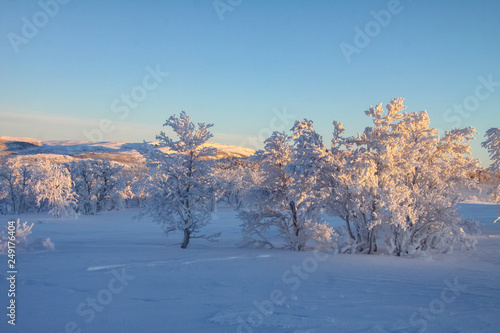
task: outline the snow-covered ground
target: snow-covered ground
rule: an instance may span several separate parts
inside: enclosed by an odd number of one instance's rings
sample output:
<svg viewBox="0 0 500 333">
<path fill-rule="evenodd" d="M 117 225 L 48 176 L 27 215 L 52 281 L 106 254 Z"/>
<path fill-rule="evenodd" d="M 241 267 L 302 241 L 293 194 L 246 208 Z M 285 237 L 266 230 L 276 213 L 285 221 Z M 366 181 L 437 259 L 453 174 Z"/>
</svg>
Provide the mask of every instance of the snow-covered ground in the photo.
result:
<svg viewBox="0 0 500 333">
<path fill-rule="evenodd" d="M 208 231 L 223 231 L 219 243 L 212 243 L 193 238 L 188 249 L 180 249 L 181 234 L 166 239 L 158 226 L 145 217 L 141 222 L 132 217 L 140 211 L 129 210 L 93 216 L 82 216 L 76 220 L 56 220 L 44 214 L 28 214 L 20 216 L 22 221 L 36 222 L 30 239 L 49 236 L 56 248 L 54 252 L 17 254 L 18 273 L 16 302 L 17 306 L 16 327 L 7 324 L 7 256 L 2 254 L 0 300 L 4 314 L 0 324 L 1 332 L 250 332 L 500 332 L 500 223 L 492 223 L 498 215 L 497 207 L 493 205 L 462 204 L 460 210 L 465 216 L 480 219 L 482 226 L 476 251 L 415 258 L 380 255 L 333 255 L 317 252 L 295 252 L 283 250 L 243 249 L 235 246 L 241 239 L 239 222 L 231 208 L 220 208 Z M 7 217 L 1 216 L 2 225 L 6 225 Z"/>
</svg>

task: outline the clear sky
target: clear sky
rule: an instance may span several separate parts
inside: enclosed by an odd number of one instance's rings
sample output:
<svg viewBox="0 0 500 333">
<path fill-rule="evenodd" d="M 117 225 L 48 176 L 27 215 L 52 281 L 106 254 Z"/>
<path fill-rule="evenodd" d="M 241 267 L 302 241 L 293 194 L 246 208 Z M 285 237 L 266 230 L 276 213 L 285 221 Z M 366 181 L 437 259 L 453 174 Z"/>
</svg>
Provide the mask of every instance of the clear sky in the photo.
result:
<svg viewBox="0 0 500 333">
<path fill-rule="evenodd" d="M 145 1 L 42 0 L 38 1 L 0 0 L 0 135 L 23 136 L 45 139 L 66 139 L 140 142 L 153 139 L 169 116 L 184 110 L 197 122 L 215 123 L 213 141 L 254 147 L 274 130 L 291 129 L 294 119 L 310 118 L 328 146 L 331 139 L 332 120 L 342 121 L 350 134 L 362 131 L 371 121 L 363 113 L 370 105 L 387 104 L 393 97 L 404 97 L 409 111 L 428 110 L 432 126 L 442 131 L 458 127 L 473 126 L 480 132 L 473 146 L 474 155 L 488 165 L 487 152 L 479 147 L 487 128 L 500 126 L 500 1 L 428 1 L 424 0 L 378 1 L 209 0 Z"/>
</svg>

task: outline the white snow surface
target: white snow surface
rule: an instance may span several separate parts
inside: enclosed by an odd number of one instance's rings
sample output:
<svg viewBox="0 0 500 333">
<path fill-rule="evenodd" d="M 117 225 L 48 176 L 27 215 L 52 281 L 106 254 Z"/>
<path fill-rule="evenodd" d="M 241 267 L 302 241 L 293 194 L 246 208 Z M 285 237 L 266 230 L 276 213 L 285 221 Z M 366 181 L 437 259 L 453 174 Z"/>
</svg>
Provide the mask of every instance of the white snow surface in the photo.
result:
<svg viewBox="0 0 500 333">
<path fill-rule="evenodd" d="M 17 253 L 16 326 L 7 324 L 7 255 L 1 255 L 0 296 L 3 312 L 0 322 L 0 332 L 296 332 L 500 332 L 500 223 L 492 223 L 498 215 L 498 205 L 461 204 L 460 212 L 481 222 L 482 235 L 478 236 L 477 250 L 469 252 L 457 251 L 449 255 L 434 255 L 426 257 L 397 257 L 385 255 L 337 255 L 308 251 L 300 252 L 272 249 L 243 249 L 236 246 L 241 240 L 240 222 L 231 208 L 219 208 L 206 232 L 223 232 L 218 243 L 193 238 L 187 249 L 180 249 L 181 233 L 166 239 L 160 227 L 147 218 L 133 219 L 140 210 L 127 210 L 94 216 L 82 216 L 75 220 L 54 219 L 45 214 L 23 214 L 20 221 L 35 222 L 32 232 L 33 238 L 49 237 L 55 245 L 55 252 Z M 2 225 L 18 216 L 1 216 Z M 340 222 L 332 219 L 331 223 L 334 227 Z"/>
</svg>

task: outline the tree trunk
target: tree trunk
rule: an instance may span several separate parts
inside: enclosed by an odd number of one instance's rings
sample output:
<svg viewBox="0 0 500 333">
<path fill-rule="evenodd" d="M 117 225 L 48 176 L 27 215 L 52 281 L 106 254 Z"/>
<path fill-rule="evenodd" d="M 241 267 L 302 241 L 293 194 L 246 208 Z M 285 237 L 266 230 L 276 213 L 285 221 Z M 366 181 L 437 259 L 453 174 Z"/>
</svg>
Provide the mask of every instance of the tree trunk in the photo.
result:
<svg viewBox="0 0 500 333">
<path fill-rule="evenodd" d="M 298 220 L 297 213 L 294 201 L 290 201 L 289 204 L 292 214 L 293 223 L 295 231 L 295 236 L 298 237 L 299 235 L 300 228 Z"/>
<path fill-rule="evenodd" d="M 295 232 L 295 235 L 297 238 L 298 239 L 301 227 L 300 229 L 300 227 L 298 219 L 296 207 L 294 201 L 290 201 L 289 204 L 292 214 L 293 224 Z M 297 246 L 297 250 L 300 251 L 304 250 L 303 249 L 303 245 L 299 243 Z"/>
<path fill-rule="evenodd" d="M 368 254 L 372 254 L 375 252 L 377 252 L 377 247 L 376 242 L 375 233 L 373 229 L 372 228 L 369 232 L 369 249 Z"/>
<path fill-rule="evenodd" d="M 399 243 L 398 232 L 396 231 L 394 231 L 394 240 L 395 238 L 394 242 L 396 247 L 395 250 L 396 252 L 396 256 L 400 256 L 401 254 L 401 245 Z"/>
<path fill-rule="evenodd" d="M 351 229 L 349 218 L 349 216 L 347 215 L 345 220 L 348 232 L 349 232 L 349 235 L 352 240 L 355 240 L 355 237 Z"/>
<path fill-rule="evenodd" d="M 188 229 L 184 229 L 184 239 L 182 244 L 181 247 L 182 248 L 184 249 L 187 248 L 188 245 L 190 240 L 190 231 Z"/>
</svg>

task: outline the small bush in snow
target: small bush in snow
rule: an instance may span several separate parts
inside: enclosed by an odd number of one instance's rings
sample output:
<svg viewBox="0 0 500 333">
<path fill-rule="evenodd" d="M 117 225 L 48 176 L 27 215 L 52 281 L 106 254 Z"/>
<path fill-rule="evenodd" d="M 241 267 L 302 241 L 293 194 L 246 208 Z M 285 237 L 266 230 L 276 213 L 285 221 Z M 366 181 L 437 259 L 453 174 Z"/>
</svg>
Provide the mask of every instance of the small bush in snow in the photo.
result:
<svg viewBox="0 0 500 333">
<path fill-rule="evenodd" d="M 26 221 L 22 224 L 20 224 L 19 218 L 16 223 L 16 233 L 15 235 L 16 251 L 24 252 L 35 251 L 54 250 L 55 248 L 54 243 L 50 242 L 50 238 L 40 238 L 30 243 L 28 240 L 28 237 L 31 233 L 34 224 L 28 225 Z M 7 253 L 8 251 L 9 236 L 0 236 L 0 253 Z"/>
</svg>

